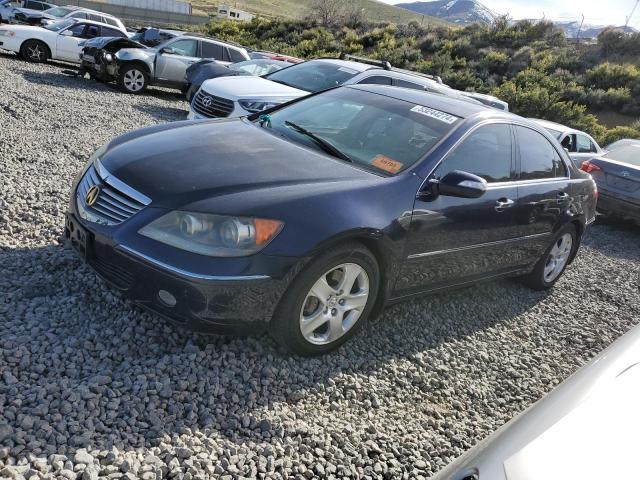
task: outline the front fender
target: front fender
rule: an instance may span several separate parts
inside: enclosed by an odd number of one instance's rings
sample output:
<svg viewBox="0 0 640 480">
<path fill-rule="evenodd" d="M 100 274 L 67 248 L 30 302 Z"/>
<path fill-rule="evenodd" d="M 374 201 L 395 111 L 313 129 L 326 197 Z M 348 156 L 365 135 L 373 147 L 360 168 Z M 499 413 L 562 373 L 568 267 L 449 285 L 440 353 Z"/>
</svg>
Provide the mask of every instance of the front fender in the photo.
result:
<svg viewBox="0 0 640 480">
<path fill-rule="evenodd" d="M 154 74 L 154 62 L 155 54 L 150 54 L 146 51 L 141 49 L 122 49 L 115 53 L 115 57 L 120 63 L 135 62 L 141 62 L 145 64 L 152 77 Z"/>
</svg>

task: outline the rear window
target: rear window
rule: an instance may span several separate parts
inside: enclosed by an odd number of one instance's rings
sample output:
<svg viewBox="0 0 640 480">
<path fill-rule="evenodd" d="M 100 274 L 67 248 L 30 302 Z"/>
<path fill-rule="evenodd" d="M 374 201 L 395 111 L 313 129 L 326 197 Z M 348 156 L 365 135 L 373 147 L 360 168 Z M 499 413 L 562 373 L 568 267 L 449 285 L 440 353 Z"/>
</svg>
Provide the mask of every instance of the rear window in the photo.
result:
<svg viewBox="0 0 640 480">
<path fill-rule="evenodd" d="M 302 90 L 312 92 L 316 92 L 339 86 L 356 75 L 361 72 L 354 69 L 331 62 L 321 61 L 311 61 L 299 64 L 286 69 L 270 74 L 265 78 Z"/>
<path fill-rule="evenodd" d="M 230 55 L 230 61 L 234 63 L 241 62 L 246 60 L 245 56 L 239 51 L 233 48 L 229 48 L 228 50 Z"/>
<path fill-rule="evenodd" d="M 396 174 L 410 167 L 422 158 L 461 121 L 458 117 L 431 108 L 384 96 L 352 89 L 337 89 L 300 101 L 263 117 L 256 123 L 266 129 L 271 129 L 293 141 L 323 151 L 322 147 L 308 135 L 300 132 L 295 126 L 301 127 L 317 136 L 348 157 L 355 163 L 368 169 L 387 174 Z"/>
<path fill-rule="evenodd" d="M 209 58 L 221 61 L 223 60 L 223 49 L 222 45 L 210 42 L 203 41 L 201 45 L 202 50 L 201 55 L 202 58 Z"/>
<path fill-rule="evenodd" d="M 603 156 L 606 158 L 631 165 L 636 166 L 640 166 L 640 145 L 625 145 L 607 153 Z"/>
</svg>

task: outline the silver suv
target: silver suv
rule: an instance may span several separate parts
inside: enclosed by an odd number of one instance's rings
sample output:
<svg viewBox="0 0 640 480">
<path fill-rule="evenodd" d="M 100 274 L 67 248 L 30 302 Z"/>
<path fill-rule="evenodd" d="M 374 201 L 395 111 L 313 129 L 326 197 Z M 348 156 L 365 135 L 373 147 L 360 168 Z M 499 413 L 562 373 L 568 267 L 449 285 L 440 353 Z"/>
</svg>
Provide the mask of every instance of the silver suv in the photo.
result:
<svg viewBox="0 0 640 480">
<path fill-rule="evenodd" d="M 248 52 L 243 46 L 191 34 L 185 34 L 169 40 L 153 48 L 146 48 L 140 44 L 127 45 L 117 51 L 85 48 L 82 55 L 83 65 L 91 72 L 92 68 L 100 67 L 100 76 L 106 80 L 116 80 L 121 89 L 127 93 L 140 93 L 149 85 L 158 85 L 186 90 L 186 69 L 191 65 L 203 59 L 212 59 L 226 65 L 250 59 Z"/>
</svg>

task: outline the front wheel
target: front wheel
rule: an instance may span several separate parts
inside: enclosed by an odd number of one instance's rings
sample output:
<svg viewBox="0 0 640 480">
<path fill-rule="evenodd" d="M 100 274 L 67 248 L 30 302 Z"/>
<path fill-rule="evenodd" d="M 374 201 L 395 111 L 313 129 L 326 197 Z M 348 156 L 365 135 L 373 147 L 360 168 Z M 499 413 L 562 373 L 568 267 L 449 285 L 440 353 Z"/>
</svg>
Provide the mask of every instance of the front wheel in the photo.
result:
<svg viewBox="0 0 640 480">
<path fill-rule="evenodd" d="M 43 63 L 48 60 L 50 56 L 48 47 L 43 42 L 36 40 L 28 40 L 20 47 L 20 53 L 22 58 L 30 62 L 37 63 Z"/>
<path fill-rule="evenodd" d="M 570 224 L 560 230 L 555 236 L 554 241 L 536 265 L 533 271 L 522 279 L 526 285 L 535 290 L 543 290 L 551 288 L 559 279 L 564 272 L 574 251 L 577 246 L 577 234 L 575 226 Z"/>
<path fill-rule="evenodd" d="M 147 73 L 140 67 L 136 65 L 129 65 L 131 66 L 126 66 L 121 69 L 118 79 L 118 84 L 125 93 L 137 94 L 143 92 L 147 87 L 149 78 Z"/>
<path fill-rule="evenodd" d="M 323 354 L 336 349 L 354 335 L 362 326 L 373 308 L 379 287 L 379 269 L 376 259 L 368 249 L 357 243 L 337 247 L 317 257 L 292 281 L 279 306 L 274 317 L 271 333 L 284 348 L 293 353 L 306 356 Z"/>
</svg>

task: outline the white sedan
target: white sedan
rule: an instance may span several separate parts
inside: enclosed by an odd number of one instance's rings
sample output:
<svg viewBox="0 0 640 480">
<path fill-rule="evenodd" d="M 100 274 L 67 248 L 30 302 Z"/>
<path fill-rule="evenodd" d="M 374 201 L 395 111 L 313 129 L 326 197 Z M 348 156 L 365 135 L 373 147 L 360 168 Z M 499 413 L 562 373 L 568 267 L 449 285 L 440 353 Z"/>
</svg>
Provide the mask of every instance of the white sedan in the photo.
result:
<svg viewBox="0 0 640 480">
<path fill-rule="evenodd" d="M 38 63 L 53 59 L 75 62 L 80 62 L 81 47 L 80 43 L 88 39 L 101 36 L 110 37 L 127 37 L 126 31 L 113 26 L 88 20 L 67 19 L 43 27 L 26 25 L 13 25 L 0 27 L 0 49 L 12 51 L 18 54 L 26 60 Z"/>
</svg>

